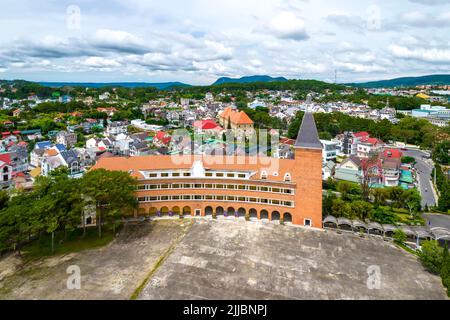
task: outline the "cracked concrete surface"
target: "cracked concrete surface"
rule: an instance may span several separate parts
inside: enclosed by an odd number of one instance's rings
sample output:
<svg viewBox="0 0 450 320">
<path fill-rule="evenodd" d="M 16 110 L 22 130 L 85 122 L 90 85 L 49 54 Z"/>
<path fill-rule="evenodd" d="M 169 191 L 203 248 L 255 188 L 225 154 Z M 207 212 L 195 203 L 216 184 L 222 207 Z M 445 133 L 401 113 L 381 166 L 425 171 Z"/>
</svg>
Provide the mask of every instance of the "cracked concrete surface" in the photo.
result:
<svg viewBox="0 0 450 320">
<path fill-rule="evenodd" d="M 320 231 L 269 224 L 229 221 L 214 221 L 198 220 L 174 251 L 156 272 L 141 293 L 139 299 L 447 299 L 439 277 L 426 272 L 416 257 L 381 239 L 363 238 L 348 234 L 338 234 L 331 231 Z M 371 290 L 367 288 L 368 266 L 379 266 L 381 271 L 381 286 L 379 290 Z"/>
<path fill-rule="evenodd" d="M 25 264 L 18 257 L 12 256 L 0 259 L 0 299 L 129 299 L 136 291 L 140 292 L 139 299 L 447 299 L 440 278 L 425 271 L 416 257 L 383 240 L 371 238 L 361 238 L 355 235 L 305 229 L 268 223 L 227 220 L 212 220 L 196 219 L 192 226 L 190 219 L 177 220 L 164 220 L 129 227 L 113 242 L 102 248 L 38 260 Z M 82 275 L 81 290 L 70 290 L 66 288 L 67 275 L 66 270 L 69 265 L 80 265 Z M 381 288 L 376 290 L 367 289 L 367 268 L 374 265 L 379 266 L 381 271 Z M 162 264 L 156 263 L 164 256 Z"/>
</svg>

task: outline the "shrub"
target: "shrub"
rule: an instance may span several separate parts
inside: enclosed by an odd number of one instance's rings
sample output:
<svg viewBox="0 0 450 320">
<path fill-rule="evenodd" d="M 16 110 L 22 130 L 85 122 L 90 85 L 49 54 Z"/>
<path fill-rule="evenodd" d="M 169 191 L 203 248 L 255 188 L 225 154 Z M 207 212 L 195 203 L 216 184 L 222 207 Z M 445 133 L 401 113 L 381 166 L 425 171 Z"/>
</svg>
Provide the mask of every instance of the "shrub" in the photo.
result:
<svg viewBox="0 0 450 320">
<path fill-rule="evenodd" d="M 447 289 L 447 293 L 450 298 L 450 257 L 449 253 L 448 246 L 446 245 L 443 251 L 442 265 L 441 268 L 440 273 L 442 281 L 442 283 Z"/>
<path fill-rule="evenodd" d="M 399 229 L 398 229 L 394 232 L 394 236 L 393 237 L 395 242 L 402 244 L 406 241 L 407 237 L 404 231 Z"/>
<path fill-rule="evenodd" d="M 420 258 L 423 265 L 432 273 L 439 274 L 441 270 L 442 266 L 443 256 L 442 249 L 437 241 L 431 240 L 433 241 L 426 241 L 422 243 L 421 249 Z"/>
</svg>

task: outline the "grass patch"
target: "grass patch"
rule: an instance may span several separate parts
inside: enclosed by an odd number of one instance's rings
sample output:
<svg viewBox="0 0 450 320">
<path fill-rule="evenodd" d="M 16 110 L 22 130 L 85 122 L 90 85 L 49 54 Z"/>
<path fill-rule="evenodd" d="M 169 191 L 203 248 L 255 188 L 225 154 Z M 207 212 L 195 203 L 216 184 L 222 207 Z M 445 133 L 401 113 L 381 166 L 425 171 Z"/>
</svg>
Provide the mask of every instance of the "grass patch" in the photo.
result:
<svg viewBox="0 0 450 320">
<path fill-rule="evenodd" d="M 394 212 L 398 218 L 398 222 L 403 223 L 409 225 L 425 225 L 425 220 L 420 216 L 411 218 L 410 214 L 408 213 L 400 213 Z"/>
<path fill-rule="evenodd" d="M 45 234 L 30 244 L 22 248 L 22 251 L 25 259 L 33 259 L 55 255 L 62 255 L 81 251 L 85 250 L 98 248 L 106 245 L 114 239 L 114 235 L 112 231 L 105 228 L 102 231 L 102 238 L 98 238 L 98 229 L 94 227 L 86 229 L 86 233 L 83 238 L 83 229 L 78 229 L 68 234 L 66 239 L 64 241 L 64 233 L 59 233 L 55 234 L 55 248 L 54 253 L 52 253 L 51 246 L 51 234 Z"/>
<path fill-rule="evenodd" d="M 395 241 L 394 242 L 395 244 L 406 251 L 418 257 L 420 257 L 419 253 L 415 250 L 414 250 L 402 243 Z"/>
</svg>

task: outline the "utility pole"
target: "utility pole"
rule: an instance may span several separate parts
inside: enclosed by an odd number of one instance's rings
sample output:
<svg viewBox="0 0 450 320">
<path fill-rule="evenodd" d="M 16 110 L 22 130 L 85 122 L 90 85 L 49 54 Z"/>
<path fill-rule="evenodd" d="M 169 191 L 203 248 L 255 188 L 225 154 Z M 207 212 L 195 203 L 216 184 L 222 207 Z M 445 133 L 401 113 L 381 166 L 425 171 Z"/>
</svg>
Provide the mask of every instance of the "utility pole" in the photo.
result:
<svg viewBox="0 0 450 320">
<path fill-rule="evenodd" d="M 335 68 L 335 79 L 334 83 L 337 84 L 337 71 Z"/>
</svg>

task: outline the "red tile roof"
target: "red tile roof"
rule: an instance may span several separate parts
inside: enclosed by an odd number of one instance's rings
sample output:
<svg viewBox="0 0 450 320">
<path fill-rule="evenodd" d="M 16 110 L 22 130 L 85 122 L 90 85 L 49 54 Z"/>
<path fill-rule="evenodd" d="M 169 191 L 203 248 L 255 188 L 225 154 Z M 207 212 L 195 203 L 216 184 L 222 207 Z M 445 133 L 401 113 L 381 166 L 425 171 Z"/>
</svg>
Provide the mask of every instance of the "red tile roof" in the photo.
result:
<svg viewBox="0 0 450 320">
<path fill-rule="evenodd" d="M 382 154 L 384 158 L 400 158 L 404 155 L 403 154 L 400 150 L 396 149 L 389 148 L 384 150 Z"/>
<path fill-rule="evenodd" d="M 210 119 L 205 119 L 207 120 L 203 120 L 195 121 L 193 125 L 196 128 L 203 130 L 211 130 L 216 129 L 220 130 L 222 129 L 214 120 Z"/>
<path fill-rule="evenodd" d="M 243 111 L 238 111 L 234 110 L 230 107 L 228 107 L 221 113 L 220 117 L 227 120 L 230 119 L 232 124 L 241 125 L 251 125 L 254 123 L 247 114 Z"/>
<path fill-rule="evenodd" d="M 367 132 L 356 132 L 358 133 L 354 133 L 353 136 L 359 138 L 364 137 L 368 137 L 369 135 L 369 133 Z"/>
<path fill-rule="evenodd" d="M 11 164 L 11 159 L 9 154 L 0 154 L 0 161 L 1 161 L 9 165 Z"/>
</svg>

